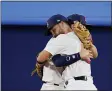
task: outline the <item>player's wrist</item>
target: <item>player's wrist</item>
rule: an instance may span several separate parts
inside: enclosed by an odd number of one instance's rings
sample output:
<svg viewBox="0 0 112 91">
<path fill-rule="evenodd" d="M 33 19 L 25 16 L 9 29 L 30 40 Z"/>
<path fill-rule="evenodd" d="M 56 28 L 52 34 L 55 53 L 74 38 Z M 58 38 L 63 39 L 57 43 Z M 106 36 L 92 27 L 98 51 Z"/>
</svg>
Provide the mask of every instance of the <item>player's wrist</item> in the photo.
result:
<svg viewBox="0 0 112 91">
<path fill-rule="evenodd" d="M 43 67 L 46 62 L 47 61 L 41 62 L 37 60 L 36 63 L 36 67 L 41 67 L 39 68 Z"/>
</svg>

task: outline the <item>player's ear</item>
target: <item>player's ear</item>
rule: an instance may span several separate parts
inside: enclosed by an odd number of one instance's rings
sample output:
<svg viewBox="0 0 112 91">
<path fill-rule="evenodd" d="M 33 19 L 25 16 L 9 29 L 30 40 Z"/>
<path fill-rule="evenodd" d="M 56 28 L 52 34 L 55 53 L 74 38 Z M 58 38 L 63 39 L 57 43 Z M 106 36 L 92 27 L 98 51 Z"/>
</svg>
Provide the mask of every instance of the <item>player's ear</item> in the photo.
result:
<svg viewBox="0 0 112 91">
<path fill-rule="evenodd" d="M 62 25 L 62 26 L 66 23 L 62 21 L 60 22 Z"/>
<path fill-rule="evenodd" d="M 64 26 L 64 22 L 62 20 L 59 24 L 60 27 L 63 27 Z"/>
<path fill-rule="evenodd" d="M 64 22 L 63 21 L 59 22 L 63 24 Z"/>
</svg>

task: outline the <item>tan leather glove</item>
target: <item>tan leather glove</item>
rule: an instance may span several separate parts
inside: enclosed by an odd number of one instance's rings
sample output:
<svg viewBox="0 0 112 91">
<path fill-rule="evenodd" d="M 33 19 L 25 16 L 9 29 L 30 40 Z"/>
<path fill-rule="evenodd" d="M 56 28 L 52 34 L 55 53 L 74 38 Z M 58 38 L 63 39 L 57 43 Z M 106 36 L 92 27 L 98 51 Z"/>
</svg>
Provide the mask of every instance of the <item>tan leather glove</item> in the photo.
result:
<svg viewBox="0 0 112 91">
<path fill-rule="evenodd" d="M 89 49 L 91 48 L 92 44 L 92 37 L 88 29 L 83 25 L 79 22 L 77 21 L 78 22 L 74 23 L 74 31 L 75 33 L 83 44 L 84 46 L 84 48 Z"/>
</svg>

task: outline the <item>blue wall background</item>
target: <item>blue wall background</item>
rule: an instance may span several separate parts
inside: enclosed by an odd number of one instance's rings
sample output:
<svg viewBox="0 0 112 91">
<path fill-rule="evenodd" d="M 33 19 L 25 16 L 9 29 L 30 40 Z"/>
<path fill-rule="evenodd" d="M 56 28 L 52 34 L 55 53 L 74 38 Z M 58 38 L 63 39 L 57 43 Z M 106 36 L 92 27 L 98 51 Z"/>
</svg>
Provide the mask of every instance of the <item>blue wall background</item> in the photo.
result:
<svg viewBox="0 0 112 91">
<path fill-rule="evenodd" d="M 73 13 L 77 13 L 85 15 L 87 20 L 88 25 L 91 25 L 95 27 L 91 27 L 88 26 L 93 37 L 94 43 L 95 44 L 97 48 L 99 53 L 99 57 L 97 59 L 93 60 L 91 65 L 92 67 L 92 75 L 94 78 L 94 82 L 97 88 L 101 90 L 109 90 L 111 91 L 112 87 L 112 66 L 111 68 L 112 63 L 112 59 L 111 55 L 112 49 L 112 32 L 109 26 L 110 26 L 111 19 L 110 2 L 2 2 L 2 21 L 1 42 L 1 57 L 2 79 L 1 83 L 2 91 L 18 91 L 16 90 L 22 91 L 29 90 L 27 91 L 39 90 L 42 84 L 41 80 L 36 76 L 31 77 L 30 74 L 33 69 L 35 65 L 36 58 L 36 54 L 40 52 L 45 46 L 50 37 L 45 37 L 43 34 L 46 29 L 45 25 L 47 20 L 50 16 L 58 13 L 62 14 L 66 16 Z M 34 26 L 29 26 L 31 25 L 36 25 Z M 96 27 L 97 26 L 102 26 L 100 27 Z"/>
<path fill-rule="evenodd" d="M 58 13 L 63 15 L 68 16 L 68 15 L 76 13 L 81 14 L 85 16 L 87 21 L 87 24 L 92 25 L 103 25 L 107 26 L 111 24 L 111 2 L 86 2 L 69 2 L 65 1 L 67 2 L 2 2 L 2 24 L 28 24 L 32 25 L 37 24 L 42 25 L 46 24 L 46 20 L 53 15 Z"/>
</svg>

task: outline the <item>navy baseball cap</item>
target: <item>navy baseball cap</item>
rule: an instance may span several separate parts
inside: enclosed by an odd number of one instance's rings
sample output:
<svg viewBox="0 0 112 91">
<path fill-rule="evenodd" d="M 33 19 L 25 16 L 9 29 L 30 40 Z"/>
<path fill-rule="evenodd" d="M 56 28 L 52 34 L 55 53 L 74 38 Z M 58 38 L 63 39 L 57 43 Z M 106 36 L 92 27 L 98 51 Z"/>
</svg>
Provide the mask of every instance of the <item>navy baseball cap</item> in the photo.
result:
<svg viewBox="0 0 112 91">
<path fill-rule="evenodd" d="M 68 22 L 67 19 L 67 18 L 60 14 L 56 14 L 58 15 L 54 15 L 47 20 L 47 31 L 45 31 L 45 35 L 47 36 L 51 35 L 51 32 L 50 31 L 55 25 L 60 23 L 61 21 Z"/>
<path fill-rule="evenodd" d="M 80 24 L 86 25 L 86 21 L 84 16 L 82 15 L 77 14 L 73 14 L 67 17 L 69 24 L 73 24 L 75 22 L 73 21 L 78 21 L 82 23 Z"/>
</svg>

